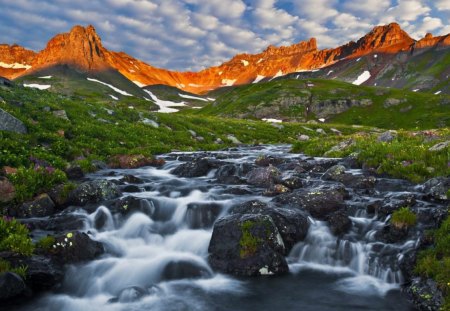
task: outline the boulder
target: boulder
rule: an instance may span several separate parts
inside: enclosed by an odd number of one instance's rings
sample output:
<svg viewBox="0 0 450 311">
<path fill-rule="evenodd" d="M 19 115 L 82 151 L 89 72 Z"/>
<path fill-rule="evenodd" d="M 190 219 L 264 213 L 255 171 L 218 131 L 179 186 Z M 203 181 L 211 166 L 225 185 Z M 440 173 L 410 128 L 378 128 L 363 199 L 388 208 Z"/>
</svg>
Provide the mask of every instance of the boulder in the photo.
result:
<svg viewBox="0 0 450 311">
<path fill-rule="evenodd" d="M 124 215 L 127 215 L 136 212 L 140 212 L 145 214 L 151 216 L 156 213 L 156 209 L 153 202 L 141 198 L 137 198 L 132 196 L 128 196 L 115 201 L 109 208 L 115 212 L 119 212 Z"/>
<path fill-rule="evenodd" d="M 7 203 L 11 201 L 15 198 L 15 188 L 13 184 L 6 178 L 4 177 L 0 177 L 0 203 Z"/>
<path fill-rule="evenodd" d="M 125 303 L 129 303 L 138 301 L 144 297 L 150 295 L 152 291 L 148 289 L 137 286 L 131 286 L 123 289 L 119 292 L 117 296 L 108 300 L 109 303 L 118 303 L 116 302 Z"/>
<path fill-rule="evenodd" d="M 184 163 L 172 170 L 171 173 L 180 177 L 198 177 L 207 175 L 210 170 L 219 166 L 217 161 L 211 160 L 207 158 L 197 158 L 192 161 Z"/>
<path fill-rule="evenodd" d="M 202 265 L 194 261 L 186 260 L 175 260 L 169 262 L 164 268 L 161 274 L 161 279 L 165 281 L 173 280 L 186 279 L 206 278 L 212 276 L 212 272 L 208 268 L 206 265 Z"/>
<path fill-rule="evenodd" d="M 160 167 L 164 165 L 165 163 L 164 159 L 155 159 L 147 157 L 141 154 L 135 155 L 116 155 L 111 157 L 108 165 L 112 168 L 128 169 L 132 169 L 141 167 L 146 166 L 151 166 Z"/>
<path fill-rule="evenodd" d="M 322 177 L 323 180 L 332 180 L 336 181 L 338 176 L 339 176 L 345 173 L 346 168 L 342 165 L 337 165 L 333 166 L 326 171 Z"/>
<path fill-rule="evenodd" d="M 440 310 L 444 303 L 444 297 L 436 282 L 431 279 L 414 278 L 410 284 L 406 289 L 406 291 L 409 296 L 418 310 Z"/>
<path fill-rule="evenodd" d="M 327 217 L 328 225 L 330 229 L 330 230 L 334 235 L 339 236 L 346 233 L 351 229 L 352 225 L 352 223 L 350 219 L 347 214 L 343 211 L 338 211 L 331 214 Z"/>
<path fill-rule="evenodd" d="M 241 184 L 246 182 L 240 177 L 240 176 L 242 172 L 239 166 L 234 164 L 228 164 L 221 166 L 217 171 L 215 177 L 216 177 L 218 182 L 226 184 Z"/>
<path fill-rule="evenodd" d="M 36 217 L 44 217 L 49 216 L 55 213 L 55 204 L 51 199 L 48 194 L 42 194 L 33 199 L 31 202 L 23 203 L 19 208 L 15 209 L 10 209 L 10 215 L 21 218 Z"/>
<path fill-rule="evenodd" d="M 347 208 L 344 199 L 345 193 L 340 189 L 334 186 L 329 186 L 325 185 L 314 189 L 300 189 L 296 190 L 291 193 L 282 194 L 274 198 L 273 202 L 279 205 L 307 210 L 313 217 L 323 220 L 327 220 L 329 215 L 335 212 Z"/>
<path fill-rule="evenodd" d="M 90 203 L 98 203 L 104 201 L 113 199 L 119 197 L 121 193 L 117 186 L 113 182 L 106 180 L 96 180 L 92 181 L 85 182 L 77 186 L 78 187 L 69 194 L 69 203 L 75 205 L 80 206 L 84 206 Z"/>
<path fill-rule="evenodd" d="M 300 135 L 296 138 L 300 141 L 306 141 L 310 140 L 310 136 L 303 134 Z"/>
<path fill-rule="evenodd" d="M 393 131 L 386 131 L 384 132 L 378 136 L 377 140 L 380 142 L 390 142 L 397 138 L 397 132 Z"/>
<path fill-rule="evenodd" d="M 61 119 L 69 121 L 69 119 L 65 110 L 55 110 L 57 111 L 53 111 L 53 115 L 58 118 L 62 118 Z"/>
<path fill-rule="evenodd" d="M 93 240 L 85 233 L 79 232 L 70 232 L 66 234 L 55 237 L 55 243 L 51 251 L 56 261 L 66 264 L 71 264 L 86 261 L 92 260 L 96 258 L 104 253 L 104 249 L 102 243 Z"/>
<path fill-rule="evenodd" d="M 441 151 L 449 148 L 450 144 L 450 141 L 446 141 L 433 145 L 435 146 L 430 147 L 429 150 L 430 151 L 434 152 L 435 151 Z"/>
<path fill-rule="evenodd" d="M 80 165 L 72 164 L 65 170 L 66 176 L 67 174 L 68 179 L 74 180 L 81 179 L 84 177 L 84 173 Z"/>
<path fill-rule="evenodd" d="M 234 214 L 220 219 L 215 223 L 211 240 L 209 246 L 209 261 L 212 268 L 222 272 L 240 276 L 275 275 L 288 273 L 288 266 L 283 254 L 285 250 L 284 244 L 280 234 L 274 222 L 270 216 L 264 215 Z"/>
<path fill-rule="evenodd" d="M 124 183 L 137 184 L 143 184 L 144 182 L 144 180 L 140 178 L 133 175 L 128 174 L 123 176 L 119 181 Z"/>
<path fill-rule="evenodd" d="M 14 273 L 10 272 L 5 272 L 0 274 L 0 301 L 4 301 L 11 300 L 20 296 L 26 292 L 26 286 L 24 280 L 18 275 Z"/>
<path fill-rule="evenodd" d="M 23 122 L 13 116 L 7 112 L 2 109 L 0 109 L 0 131 L 6 131 L 13 132 L 21 134 L 25 134 L 27 133 L 27 129 L 23 123 Z"/>
<path fill-rule="evenodd" d="M 67 190 L 66 185 L 62 184 L 54 186 L 49 192 L 48 190 L 48 194 L 52 200 L 55 204 L 55 208 L 60 209 L 68 205 L 68 196 L 69 194 Z"/>
<path fill-rule="evenodd" d="M 256 168 L 250 171 L 247 175 L 247 183 L 258 187 L 269 187 L 277 182 L 280 178 L 281 173 L 280 173 L 278 169 L 271 165 L 267 166 L 269 167 L 262 167 Z"/>
<path fill-rule="evenodd" d="M 230 134 L 231 135 L 227 135 L 227 139 L 233 143 L 233 144 L 237 144 L 238 145 L 242 144 L 235 136 Z"/>
<path fill-rule="evenodd" d="M 266 167 L 271 165 L 276 166 L 277 166 L 286 162 L 286 160 L 285 159 L 272 156 L 262 156 L 264 157 L 260 157 L 255 160 L 255 164 L 258 166 Z"/>
<path fill-rule="evenodd" d="M 450 178 L 446 177 L 437 177 L 429 180 L 425 182 L 422 186 L 422 191 L 426 193 L 425 194 L 426 198 L 428 198 L 436 200 L 450 200 L 448 196 L 448 192 L 450 188 Z"/>
</svg>

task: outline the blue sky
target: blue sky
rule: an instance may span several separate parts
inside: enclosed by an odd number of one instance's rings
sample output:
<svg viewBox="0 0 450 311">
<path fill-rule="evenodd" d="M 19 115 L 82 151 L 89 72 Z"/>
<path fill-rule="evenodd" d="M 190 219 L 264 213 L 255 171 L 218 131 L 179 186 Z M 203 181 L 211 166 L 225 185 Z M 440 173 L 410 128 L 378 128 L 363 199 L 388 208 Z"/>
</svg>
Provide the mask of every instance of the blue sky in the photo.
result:
<svg viewBox="0 0 450 311">
<path fill-rule="evenodd" d="M 376 25 L 398 22 L 416 40 L 429 32 L 438 35 L 450 33 L 450 0 L 252 0 L 47 0 L 0 0 L 0 43 L 16 43 L 37 51 L 43 49 L 49 39 L 59 32 L 68 32 L 73 25 L 94 25 L 107 48 L 116 51 L 124 51 L 155 66 L 178 70 L 197 70 L 226 61 L 238 52 L 256 53 L 262 51 L 269 45 L 287 45 L 316 36 L 320 48 L 333 47 L 359 38 Z"/>
</svg>

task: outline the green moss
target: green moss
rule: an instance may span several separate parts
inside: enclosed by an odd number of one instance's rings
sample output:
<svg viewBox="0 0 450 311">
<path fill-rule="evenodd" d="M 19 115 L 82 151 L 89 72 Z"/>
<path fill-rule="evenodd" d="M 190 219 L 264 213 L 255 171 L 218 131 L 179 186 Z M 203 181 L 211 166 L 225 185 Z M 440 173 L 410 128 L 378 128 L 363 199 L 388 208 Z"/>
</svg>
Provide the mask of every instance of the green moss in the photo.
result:
<svg viewBox="0 0 450 311">
<path fill-rule="evenodd" d="M 410 210 L 410 209 L 406 207 L 402 207 L 394 212 L 391 219 L 391 224 L 398 228 L 409 228 L 413 226 L 417 223 L 417 218 L 416 214 L 411 211 Z"/>
<path fill-rule="evenodd" d="M 29 231 L 27 227 L 16 220 L 2 217 L 0 219 L 0 252 L 5 251 L 9 251 L 20 254 L 29 256 L 33 253 L 34 247 L 32 242 L 29 236 Z"/>
<path fill-rule="evenodd" d="M 260 238 L 254 236 L 251 231 L 255 224 L 253 221 L 247 220 L 249 221 L 244 221 L 241 226 L 241 230 L 242 234 L 240 241 L 240 257 L 243 258 L 249 257 L 253 255 L 257 250 L 259 246 L 262 241 Z"/>
<path fill-rule="evenodd" d="M 36 243 L 36 247 L 44 250 L 47 251 L 51 250 L 53 246 L 55 243 L 55 237 L 51 236 L 45 236 L 47 237 L 43 237 Z"/>
<path fill-rule="evenodd" d="M 433 245 L 427 249 L 420 252 L 418 258 L 415 270 L 416 273 L 424 277 L 434 279 L 438 284 L 439 288 L 443 291 L 445 298 L 445 303 L 442 310 L 450 310 L 450 218 L 448 218 L 441 224 L 440 228 L 431 233 L 431 235 L 434 241 Z"/>
</svg>

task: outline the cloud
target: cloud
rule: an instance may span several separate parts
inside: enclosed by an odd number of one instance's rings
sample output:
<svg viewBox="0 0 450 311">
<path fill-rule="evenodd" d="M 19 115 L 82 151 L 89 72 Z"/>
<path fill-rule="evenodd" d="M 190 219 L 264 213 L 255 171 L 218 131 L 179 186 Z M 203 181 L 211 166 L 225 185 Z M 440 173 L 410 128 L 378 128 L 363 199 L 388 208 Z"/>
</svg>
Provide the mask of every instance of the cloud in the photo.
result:
<svg viewBox="0 0 450 311">
<path fill-rule="evenodd" d="M 254 53 L 261 52 L 270 44 L 279 46 L 290 44 L 316 37 L 320 48 L 333 47 L 357 39 L 376 25 L 397 22 L 415 37 L 422 37 L 427 32 L 432 32 L 437 35 L 450 32 L 448 23 L 450 8 L 449 0 L 301 0 L 115 0 L 0 0 L 0 18 L 2 25 L 0 36 L 0 42 L 17 43 L 35 50 L 42 50 L 49 39 L 58 33 L 69 31 L 75 24 L 94 25 L 107 48 L 118 51 L 123 51 L 154 66 L 178 70 L 197 70 L 226 61 L 238 53 Z"/>
</svg>

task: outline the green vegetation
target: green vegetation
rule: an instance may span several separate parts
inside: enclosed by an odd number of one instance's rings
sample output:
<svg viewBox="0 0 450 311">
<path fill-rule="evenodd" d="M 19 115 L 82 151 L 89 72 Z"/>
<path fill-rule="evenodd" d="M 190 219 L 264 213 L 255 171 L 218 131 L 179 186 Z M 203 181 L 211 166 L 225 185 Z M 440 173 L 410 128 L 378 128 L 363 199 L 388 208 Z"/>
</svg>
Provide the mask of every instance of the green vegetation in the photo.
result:
<svg viewBox="0 0 450 311">
<path fill-rule="evenodd" d="M 415 272 L 424 277 L 428 277 L 433 279 L 437 282 L 439 287 L 443 292 L 445 296 L 445 303 L 442 309 L 445 310 L 450 310 L 450 218 L 448 217 L 442 224 L 440 228 L 430 233 L 430 235 L 434 241 L 433 246 L 419 253 Z"/>
<path fill-rule="evenodd" d="M 18 275 L 24 279 L 26 278 L 26 275 L 28 267 L 26 266 L 21 266 L 14 268 L 12 268 L 9 262 L 5 260 L 1 259 L 0 260 L 0 274 L 6 272 L 10 272 L 14 273 Z"/>
<path fill-rule="evenodd" d="M 27 227 L 16 220 L 4 217 L 0 218 L 0 252 L 5 251 L 9 251 L 24 255 L 29 256 L 33 253 L 34 246 L 29 236 L 29 231 Z"/>
<path fill-rule="evenodd" d="M 394 177 L 408 179 L 414 182 L 421 182 L 432 177 L 439 176 L 448 176 L 450 173 L 450 167 L 447 165 L 450 158 L 450 148 L 445 148 L 440 151 L 429 151 L 429 148 L 440 142 L 448 140 L 450 136 L 450 131 L 448 128 L 439 130 L 411 132 L 407 131 L 398 131 L 397 137 L 390 142 L 381 142 L 377 140 L 380 132 L 370 133 L 361 132 L 348 135 L 336 136 L 316 137 L 308 141 L 299 141 L 293 145 L 293 152 L 302 152 L 308 155 L 315 156 L 346 157 L 352 154 L 356 156 L 357 160 L 369 167 L 373 167 L 380 174 L 387 174 Z M 348 147 L 334 151 L 329 151 L 332 147 L 337 145 L 341 142 L 348 142 Z"/>
<path fill-rule="evenodd" d="M 261 239 L 254 236 L 253 235 L 251 231 L 255 224 L 253 221 L 247 220 L 249 221 L 244 221 L 241 226 L 241 230 L 242 234 L 240 241 L 240 256 L 241 258 L 245 258 L 251 256 L 257 251 L 258 247 L 262 241 L 261 240 Z"/>
<path fill-rule="evenodd" d="M 56 240 L 54 236 L 49 236 L 51 235 L 43 237 L 36 243 L 36 248 L 39 248 L 45 251 L 47 251 L 51 250 Z"/>
<path fill-rule="evenodd" d="M 314 120 L 318 119 L 317 111 L 323 111 L 330 109 L 330 115 L 326 117 L 327 122 L 339 124 L 373 126 L 392 129 L 426 129 L 450 126 L 450 117 L 448 113 L 450 96 L 419 93 L 396 89 L 359 86 L 334 80 L 308 79 L 309 80 L 283 79 L 253 84 L 239 86 L 209 93 L 211 97 L 216 97 L 216 102 L 209 104 L 204 108 L 191 113 L 202 115 L 211 115 L 242 118 L 260 119 L 264 117 L 302 121 Z M 342 113 L 335 114 L 330 106 L 330 101 L 338 101 L 342 100 L 355 101 L 371 100 L 372 105 L 355 106 Z M 389 101 L 393 101 L 393 104 L 385 104 Z M 323 105 L 324 101 L 329 103 Z"/>
<path fill-rule="evenodd" d="M 415 225 L 417 221 L 417 217 L 415 213 L 413 213 L 410 209 L 406 207 L 402 207 L 396 211 L 392 214 L 391 223 L 394 226 L 400 229 L 405 228 L 409 228 Z"/>
</svg>

